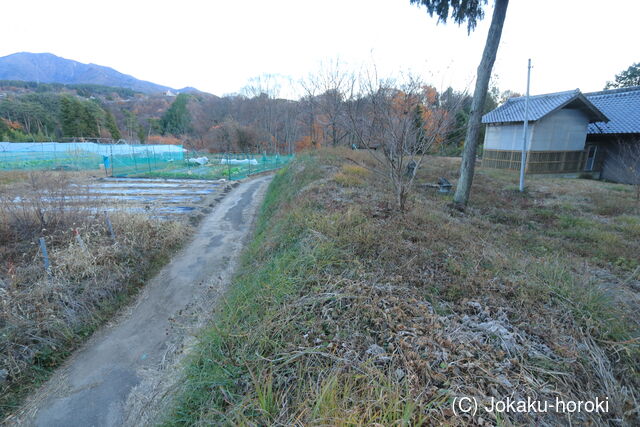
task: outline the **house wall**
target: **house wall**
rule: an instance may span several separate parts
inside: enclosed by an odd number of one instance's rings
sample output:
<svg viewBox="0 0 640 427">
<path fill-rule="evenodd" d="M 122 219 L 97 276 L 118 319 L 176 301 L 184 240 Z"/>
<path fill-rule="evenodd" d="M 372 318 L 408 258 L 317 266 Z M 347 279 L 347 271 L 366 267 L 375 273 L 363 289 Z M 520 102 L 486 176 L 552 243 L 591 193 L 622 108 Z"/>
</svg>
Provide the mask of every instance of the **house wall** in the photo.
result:
<svg viewBox="0 0 640 427">
<path fill-rule="evenodd" d="M 523 136 L 523 123 L 517 124 L 507 124 L 497 125 L 489 124 L 486 128 L 484 142 L 484 149 L 512 151 L 522 150 Z M 535 121 L 528 124 L 529 125 L 527 146 L 530 146 L 531 142 L 532 132 L 536 125 Z"/>
<path fill-rule="evenodd" d="M 527 137 L 527 149 L 528 153 L 526 169 L 527 173 L 573 173 L 582 171 L 584 167 L 585 155 L 585 145 L 588 123 L 588 118 L 582 111 L 573 109 L 561 109 L 535 122 L 529 124 L 529 129 Z M 523 123 L 516 124 L 488 125 L 486 129 L 482 163 L 484 167 L 504 169 L 519 170 L 522 145 Z"/>
<path fill-rule="evenodd" d="M 532 151 L 584 151 L 587 132 L 588 122 L 588 118 L 582 111 L 573 109 L 561 109 L 539 120 L 532 131 L 532 139 L 529 148 Z"/>
<path fill-rule="evenodd" d="M 529 123 L 527 143 L 527 150 L 534 151 L 583 151 L 585 146 L 588 122 L 588 118 L 582 111 L 573 109 L 561 109 L 547 116 L 538 121 Z M 484 143 L 484 149 L 494 150 L 517 151 L 522 149 L 523 123 L 515 124 L 489 124 L 486 128 Z"/>
<path fill-rule="evenodd" d="M 610 181 L 629 184 L 640 184 L 640 134 L 627 134 L 623 135 L 611 134 L 605 134 L 601 135 L 589 135 L 588 140 L 588 144 L 598 145 L 600 152 L 601 178 Z"/>
</svg>

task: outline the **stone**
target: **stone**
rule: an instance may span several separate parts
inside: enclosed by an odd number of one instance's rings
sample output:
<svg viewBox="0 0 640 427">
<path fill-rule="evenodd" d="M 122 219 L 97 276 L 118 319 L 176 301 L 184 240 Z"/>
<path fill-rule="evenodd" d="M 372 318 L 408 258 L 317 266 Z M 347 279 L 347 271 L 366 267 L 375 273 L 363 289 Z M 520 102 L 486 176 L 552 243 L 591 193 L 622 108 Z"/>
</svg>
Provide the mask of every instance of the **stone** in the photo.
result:
<svg viewBox="0 0 640 427">
<path fill-rule="evenodd" d="M 382 347 L 375 344 L 373 344 L 366 350 L 366 354 L 368 354 L 374 356 L 381 356 L 387 353 L 386 352 Z"/>
</svg>

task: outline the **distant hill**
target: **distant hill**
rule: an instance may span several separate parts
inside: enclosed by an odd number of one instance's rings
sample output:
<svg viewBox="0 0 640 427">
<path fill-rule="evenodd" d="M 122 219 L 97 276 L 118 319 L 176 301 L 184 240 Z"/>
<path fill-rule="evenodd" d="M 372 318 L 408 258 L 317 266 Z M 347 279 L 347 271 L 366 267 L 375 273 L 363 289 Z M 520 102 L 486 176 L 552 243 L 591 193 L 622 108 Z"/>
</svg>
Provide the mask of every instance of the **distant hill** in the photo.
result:
<svg viewBox="0 0 640 427">
<path fill-rule="evenodd" d="M 94 64 L 86 64 L 64 58 L 48 53 L 35 53 L 21 52 L 5 56 L 0 58 L 0 80 L 11 80 L 30 81 L 44 83 L 85 84 L 120 87 L 149 94 L 163 92 L 170 90 L 174 92 L 199 92 L 195 89 L 190 87 L 183 90 L 178 90 L 165 86 L 137 79 L 131 76 L 119 72 L 111 68 Z"/>
</svg>

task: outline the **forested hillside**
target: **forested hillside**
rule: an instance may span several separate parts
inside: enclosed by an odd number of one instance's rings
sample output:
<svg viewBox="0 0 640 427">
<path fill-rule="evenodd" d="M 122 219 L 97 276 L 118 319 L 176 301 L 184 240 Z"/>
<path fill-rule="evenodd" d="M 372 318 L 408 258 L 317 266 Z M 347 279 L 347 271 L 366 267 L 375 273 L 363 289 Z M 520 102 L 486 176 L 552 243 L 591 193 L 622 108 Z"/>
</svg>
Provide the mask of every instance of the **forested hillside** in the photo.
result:
<svg viewBox="0 0 640 427">
<path fill-rule="evenodd" d="M 0 81 L 0 139 L 6 141 L 56 141 L 106 139 L 161 143 L 179 143 L 193 149 L 204 151 L 263 151 L 289 153 L 310 147 L 361 145 L 363 134 L 372 140 L 388 137 L 381 120 L 391 114 L 396 121 L 410 116 L 412 125 L 428 130 L 436 121 L 446 123 L 431 151 L 452 155 L 460 153 L 470 109 L 470 96 L 449 88 L 441 93 L 427 83 L 413 84 L 411 88 L 397 82 L 384 82 L 373 92 L 348 92 L 343 81 L 310 80 L 303 85 L 306 93 L 297 100 L 280 99 L 276 92 L 260 85 L 245 88 L 242 95 L 237 94 L 221 97 L 201 92 L 174 94 L 146 94 L 128 89 L 93 85 Z M 499 91 L 493 90 L 485 110 L 493 109 L 499 101 Z M 400 99 L 415 98 L 411 111 L 400 111 Z"/>
</svg>

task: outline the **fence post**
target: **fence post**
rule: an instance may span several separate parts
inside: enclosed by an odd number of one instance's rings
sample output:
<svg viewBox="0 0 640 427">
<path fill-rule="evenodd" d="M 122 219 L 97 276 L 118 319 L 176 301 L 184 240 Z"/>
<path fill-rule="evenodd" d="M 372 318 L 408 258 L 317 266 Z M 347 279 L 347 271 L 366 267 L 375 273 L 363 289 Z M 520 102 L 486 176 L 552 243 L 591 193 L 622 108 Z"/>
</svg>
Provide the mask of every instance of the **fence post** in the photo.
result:
<svg viewBox="0 0 640 427">
<path fill-rule="evenodd" d="M 136 153 L 134 151 L 132 145 L 128 145 L 130 146 L 130 150 L 132 158 L 133 158 L 135 171 L 136 173 L 138 172 L 137 165 Z"/>
<path fill-rule="evenodd" d="M 40 237 L 39 240 L 40 247 L 44 262 L 44 266 L 45 270 L 50 277 L 51 275 L 51 271 L 49 259 L 45 241 L 44 237 Z"/>
<path fill-rule="evenodd" d="M 74 228 L 74 232 L 75 238 L 77 242 L 83 251 L 87 251 L 87 248 L 82 238 L 81 237 L 77 228 Z"/>
<path fill-rule="evenodd" d="M 113 144 L 110 144 L 110 159 L 111 173 L 111 177 L 113 177 Z"/>
<path fill-rule="evenodd" d="M 107 228 L 111 237 L 114 241 L 115 243 L 116 239 L 116 236 L 113 229 L 112 224 L 109 217 L 108 213 L 109 212 L 105 210 L 104 212 Z"/>
<path fill-rule="evenodd" d="M 158 163 L 156 154 L 155 149 L 155 145 L 152 145 L 152 149 L 154 162 L 154 167 L 157 171 L 158 167 Z"/>
</svg>

